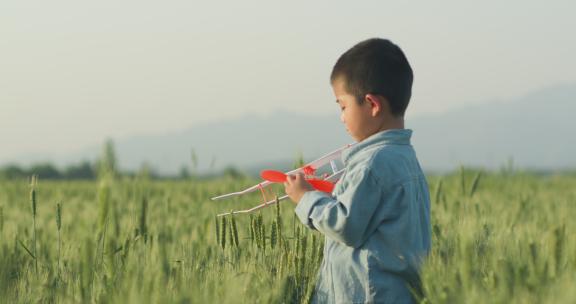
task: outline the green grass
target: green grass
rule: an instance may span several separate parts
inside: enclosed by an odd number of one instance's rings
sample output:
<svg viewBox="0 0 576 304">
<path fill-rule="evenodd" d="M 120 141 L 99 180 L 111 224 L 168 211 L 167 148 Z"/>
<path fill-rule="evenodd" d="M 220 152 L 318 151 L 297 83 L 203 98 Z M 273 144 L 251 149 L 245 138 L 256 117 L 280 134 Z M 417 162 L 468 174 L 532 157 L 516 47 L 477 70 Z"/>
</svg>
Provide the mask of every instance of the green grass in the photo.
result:
<svg viewBox="0 0 576 304">
<path fill-rule="evenodd" d="M 31 211 L 31 189 L 28 181 L 0 181 L 0 303 L 28 303 L 47 302 L 70 303 L 292 303 L 307 302 L 313 289 L 317 269 L 322 258 L 323 236 L 304 228 L 293 215 L 293 205 L 288 201 L 254 214 L 215 219 L 216 213 L 253 206 L 262 199 L 259 193 L 240 198 L 214 202 L 209 200 L 211 196 L 236 191 L 252 184 L 253 180 L 223 179 L 213 181 L 164 181 L 104 179 L 98 182 L 51 182 L 39 180 L 35 190 L 36 216 Z M 576 238 L 574 233 L 576 213 L 576 177 L 568 175 L 556 176 L 541 176 L 524 173 L 481 173 L 463 169 L 450 175 L 429 177 L 432 201 L 433 248 L 422 273 L 427 303 L 570 303 L 576 301 Z M 60 230 L 57 223 L 58 203 L 61 207 Z"/>
</svg>

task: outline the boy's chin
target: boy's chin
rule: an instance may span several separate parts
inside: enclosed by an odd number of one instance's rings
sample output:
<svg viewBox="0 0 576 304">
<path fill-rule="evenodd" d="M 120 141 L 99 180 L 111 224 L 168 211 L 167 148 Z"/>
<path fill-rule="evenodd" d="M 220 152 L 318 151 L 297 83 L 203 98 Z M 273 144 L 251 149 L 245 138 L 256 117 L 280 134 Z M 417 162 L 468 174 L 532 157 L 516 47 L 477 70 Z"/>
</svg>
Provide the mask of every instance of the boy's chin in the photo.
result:
<svg viewBox="0 0 576 304">
<path fill-rule="evenodd" d="M 356 135 L 351 133 L 349 129 L 346 129 L 346 131 L 352 139 L 356 142 L 360 142 L 361 140 L 360 136 Z"/>
<path fill-rule="evenodd" d="M 349 133 L 350 137 L 356 142 L 359 142 L 363 140 L 359 137 L 357 136 L 355 136 L 353 135 Z"/>
<path fill-rule="evenodd" d="M 354 135 L 350 134 L 350 135 L 354 141 L 358 143 L 363 141 L 364 140 L 370 136 L 364 135 Z"/>
</svg>

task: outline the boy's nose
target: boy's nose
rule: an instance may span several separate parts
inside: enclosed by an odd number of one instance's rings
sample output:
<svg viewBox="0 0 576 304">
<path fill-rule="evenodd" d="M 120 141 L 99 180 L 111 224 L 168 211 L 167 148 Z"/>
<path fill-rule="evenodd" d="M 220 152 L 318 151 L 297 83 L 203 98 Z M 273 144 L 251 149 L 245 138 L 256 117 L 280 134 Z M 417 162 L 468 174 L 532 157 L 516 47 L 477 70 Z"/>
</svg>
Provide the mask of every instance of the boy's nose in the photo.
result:
<svg viewBox="0 0 576 304">
<path fill-rule="evenodd" d="M 341 113 L 340 118 L 342 123 L 345 123 L 344 114 L 345 113 Z"/>
</svg>

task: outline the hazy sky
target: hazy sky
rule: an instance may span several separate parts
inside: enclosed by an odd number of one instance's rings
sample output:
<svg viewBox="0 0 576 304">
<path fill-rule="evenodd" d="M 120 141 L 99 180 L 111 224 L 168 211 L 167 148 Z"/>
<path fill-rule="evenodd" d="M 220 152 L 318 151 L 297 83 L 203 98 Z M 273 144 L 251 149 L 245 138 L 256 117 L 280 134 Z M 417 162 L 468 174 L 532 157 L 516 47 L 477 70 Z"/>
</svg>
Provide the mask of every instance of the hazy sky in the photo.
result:
<svg viewBox="0 0 576 304">
<path fill-rule="evenodd" d="M 389 38 L 401 46 L 412 64 L 415 74 L 414 93 L 408 117 L 447 110 L 475 103 L 513 98 L 550 85 L 576 82 L 576 22 L 574 1 L 478 1 L 474 4 L 457 1 L 398 2 L 382 1 L 118 1 L 3 1 L 0 5 L 0 162 L 10 160 L 14 155 L 31 152 L 48 154 L 74 150 L 102 141 L 108 136 L 119 138 L 134 134 L 162 133 L 185 128 L 201 122 L 222 120 L 251 113 L 264 114 L 279 110 L 339 115 L 328 80 L 331 67 L 339 55 L 358 41 L 375 36 Z"/>
</svg>

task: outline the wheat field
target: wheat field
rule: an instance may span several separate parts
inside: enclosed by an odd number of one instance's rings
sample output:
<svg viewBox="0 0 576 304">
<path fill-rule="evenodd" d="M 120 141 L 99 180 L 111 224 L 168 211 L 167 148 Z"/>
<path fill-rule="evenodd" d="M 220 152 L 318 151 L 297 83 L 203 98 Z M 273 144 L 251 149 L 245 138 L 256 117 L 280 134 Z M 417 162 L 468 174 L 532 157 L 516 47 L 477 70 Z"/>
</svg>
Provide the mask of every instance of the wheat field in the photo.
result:
<svg viewBox="0 0 576 304">
<path fill-rule="evenodd" d="M 294 216 L 292 202 L 285 201 L 250 215 L 239 215 L 217 218 L 217 213 L 249 207 L 262 202 L 261 194 L 257 193 L 223 201 L 210 201 L 210 197 L 243 189 L 257 181 L 249 178 L 192 179 L 181 181 L 157 181 L 144 178 L 123 178 L 107 176 L 97 181 L 0 180 L 0 303 L 308 303 L 312 295 L 317 270 L 322 258 L 324 236 L 303 227 Z M 425 295 L 421 303 L 576 303 L 576 249 L 575 223 L 576 213 L 576 176 L 568 174 L 549 175 L 510 171 L 486 172 L 462 168 L 450 174 L 428 177 L 431 195 L 433 249 L 421 270 Z M 268 197 L 282 194 L 282 187 L 269 189 Z"/>
</svg>

